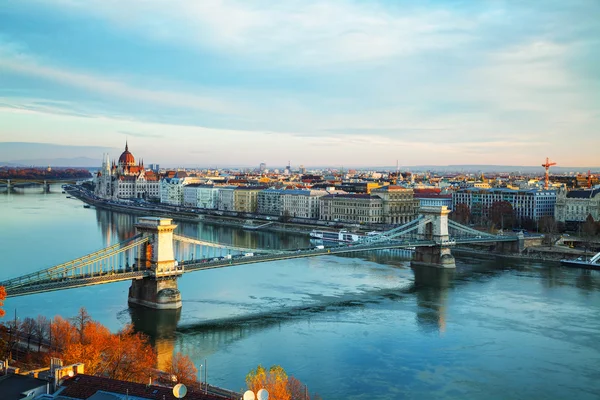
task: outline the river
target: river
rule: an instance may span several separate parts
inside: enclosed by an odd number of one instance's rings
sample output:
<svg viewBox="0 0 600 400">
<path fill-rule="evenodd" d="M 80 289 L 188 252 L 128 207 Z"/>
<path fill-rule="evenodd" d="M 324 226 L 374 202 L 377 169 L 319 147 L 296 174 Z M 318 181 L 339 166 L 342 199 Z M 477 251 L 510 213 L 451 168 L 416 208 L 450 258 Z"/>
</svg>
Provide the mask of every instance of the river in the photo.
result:
<svg viewBox="0 0 600 400">
<path fill-rule="evenodd" d="M 72 316 L 84 305 L 93 317 L 115 331 L 129 323 L 150 335 L 162 360 L 175 350 L 191 356 L 197 366 L 208 364 L 208 383 L 241 391 L 246 373 L 259 364 L 267 366 L 279 364 L 325 399 L 597 399 L 600 394 L 600 272 L 565 268 L 553 263 L 456 254 L 457 271 L 426 269 L 412 270 L 405 251 L 380 251 L 349 256 L 327 256 L 232 267 L 186 274 L 178 281 L 184 304 L 180 312 L 158 312 L 127 307 L 128 282 L 110 284 L 7 299 L 5 305 L 7 317 L 47 316 Z M 120 241 L 132 233 L 135 216 L 82 207 L 81 201 L 66 198 L 55 186 L 52 193 L 42 194 L 32 190 L 24 194 L 0 193 L 0 280 L 58 264 Z M 308 236 L 243 230 L 237 228 L 177 222 L 181 233 L 238 245 L 294 248 L 309 246 Z"/>
</svg>

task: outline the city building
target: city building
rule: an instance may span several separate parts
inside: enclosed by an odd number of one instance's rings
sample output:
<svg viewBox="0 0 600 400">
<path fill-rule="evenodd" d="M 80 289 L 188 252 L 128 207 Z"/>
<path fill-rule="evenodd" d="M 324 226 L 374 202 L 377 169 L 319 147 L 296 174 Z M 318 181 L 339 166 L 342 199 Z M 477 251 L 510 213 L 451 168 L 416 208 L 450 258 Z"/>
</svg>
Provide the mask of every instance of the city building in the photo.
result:
<svg viewBox="0 0 600 400">
<path fill-rule="evenodd" d="M 105 154 L 102 166 L 94 179 L 94 192 L 96 196 L 106 199 L 116 200 L 119 199 L 147 199 L 160 197 L 160 185 L 158 177 L 153 171 L 145 170 L 142 160 L 136 164 L 135 158 L 128 148 L 128 144 L 126 142 L 125 150 L 120 156 L 117 163 L 110 161 L 108 154 Z"/>
<path fill-rule="evenodd" d="M 320 214 L 319 198 L 328 194 L 325 190 L 286 190 L 281 192 L 280 201 L 281 201 L 281 205 L 280 209 L 281 215 L 289 215 L 290 217 L 299 218 L 318 219 Z"/>
<path fill-rule="evenodd" d="M 366 194 L 330 194 L 319 198 L 320 207 L 320 220 L 348 223 L 360 223 L 375 224 L 384 222 L 383 211 L 383 199 L 377 196 L 373 196 Z"/>
<path fill-rule="evenodd" d="M 439 188 L 433 189 L 414 189 L 414 198 L 419 201 L 419 207 L 445 206 L 451 211 L 453 202 L 451 193 L 446 194 L 442 194 Z"/>
<path fill-rule="evenodd" d="M 176 177 L 170 178 L 163 178 L 160 182 L 160 202 L 165 204 L 176 205 L 183 205 L 184 195 L 184 187 L 186 184 L 186 178 L 184 177 L 180 178 Z"/>
<path fill-rule="evenodd" d="M 253 186 L 242 186 L 236 188 L 233 192 L 233 210 L 239 212 L 252 213 L 256 213 L 257 211 L 258 193 L 265 189 L 265 187 Z"/>
<path fill-rule="evenodd" d="M 555 220 L 561 222 L 584 222 L 590 214 L 597 222 L 600 218 L 600 186 L 592 189 L 581 189 L 568 191 L 565 189 L 560 189 L 557 196 L 555 210 Z"/>
<path fill-rule="evenodd" d="M 477 221 L 482 221 L 490 218 L 490 211 L 494 203 L 506 201 L 511 204 L 516 219 L 520 220 L 529 218 L 535 221 L 539 220 L 542 216 L 554 216 L 554 212 L 557 196 L 556 191 L 552 190 L 534 190 L 492 189 L 466 188 L 453 193 L 453 210 L 459 204 L 465 204 L 469 209 L 472 217 Z"/>
<path fill-rule="evenodd" d="M 413 189 L 403 187 L 394 185 L 390 185 L 371 190 L 371 195 L 376 196 L 382 199 L 382 205 L 383 209 L 382 213 L 383 219 L 382 223 L 389 224 L 405 224 L 415 219 L 418 214 L 419 204 L 419 200 L 415 199 Z"/>
<path fill-rule="evenodd" d="M 227 211 L 234 211 L 234 192 L 237 187 L 235 186 L 220 186 L 218 194 L 218 210 Z"/>
<path fill-rule="evenodd" d="M 281 195 L 284 191 L 284 190 L 273 188 L 268 188 L 258 193 L 257 198 L 257 212 L 262 215 L 278 216 L 281 215 Z"/>
<path fill-rule="evenodd" d="M 219 200 L 219 188 L 213 185 L 199 184 L 189 184 L 184 187 L 184 206 L 193 207 L 204 209 L 217 209 Z"/>
</svg>

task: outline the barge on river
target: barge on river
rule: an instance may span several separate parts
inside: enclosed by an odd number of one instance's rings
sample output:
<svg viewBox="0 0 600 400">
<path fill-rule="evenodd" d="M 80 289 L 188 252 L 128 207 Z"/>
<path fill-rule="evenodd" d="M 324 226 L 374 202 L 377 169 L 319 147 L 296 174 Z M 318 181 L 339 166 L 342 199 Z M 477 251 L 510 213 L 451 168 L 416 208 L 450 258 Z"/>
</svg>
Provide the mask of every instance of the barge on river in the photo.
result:
<svg viewBox="0 0 600 400">
<path fill-rule="evenodd" d="M 569 260 L 565 259 L 561 260 L 561 265 L 569 267 L 578 268 L 595 269 L 600 270 L 600 252 L 589 259 L 584 256 L 578 257 L 577 259 Z"/>
</svg>

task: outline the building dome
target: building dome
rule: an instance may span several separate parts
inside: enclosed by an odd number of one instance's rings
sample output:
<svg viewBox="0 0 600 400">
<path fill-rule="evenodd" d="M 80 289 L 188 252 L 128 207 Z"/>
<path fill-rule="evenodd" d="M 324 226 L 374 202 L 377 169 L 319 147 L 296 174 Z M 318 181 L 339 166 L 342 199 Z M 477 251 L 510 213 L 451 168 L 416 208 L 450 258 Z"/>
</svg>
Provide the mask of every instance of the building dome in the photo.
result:
<svg viewBox="0 0 600 400">
<path fill-rule="evenodd" d="M 135 159 L 133 155 L 128 150 L 128 145 L 126 141 L 125 151 L 121 154 L 119 158 L 118 163 L 120 166 L 134 166 L 135 164 Z"/>
</svg>

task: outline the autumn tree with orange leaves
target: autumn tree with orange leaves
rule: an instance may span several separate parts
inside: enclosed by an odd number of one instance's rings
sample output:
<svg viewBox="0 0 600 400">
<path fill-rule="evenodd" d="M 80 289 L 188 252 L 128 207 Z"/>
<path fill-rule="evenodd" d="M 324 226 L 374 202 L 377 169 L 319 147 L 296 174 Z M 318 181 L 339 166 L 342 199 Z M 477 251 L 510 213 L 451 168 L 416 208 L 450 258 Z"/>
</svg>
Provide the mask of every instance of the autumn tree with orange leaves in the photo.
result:
<svg viewBox="0 0 600 400">
<path fill-rule="evenodd" d="M 76 317 L 72 319 L 73 323 L 59 316 L 55 317 L 51 326 L 52 347 L 56 357 L 62 358 L 66 364 L 81 362 L 85 364 L 87 374 L 102 376 L 115 379 L 144 383 L 148 381 L 156 364 L 156 354 L 145 336 L 140 333 L 134 333 L 132 327 L 128 326 L 114 335 L 99 322 L 93 321 L 83 307 Z"/>
<path fill-rule="evenodd" d="M 309 400 L 312 398 L 308 394 L 307 386 L 292 376 L 288 376 L 285 370 L 280 365 L 274 365 L 268 371 L 260 364 L 257 368 L 252 370 L 246 377 L 246 382 L 249 389 L 256 393 L 261 389 L 265 389 L 268 391 L 270 400 Z M 313 400 L 322 399 L 317 393 L 312 395 Z"/>
<path fill-rule="evenodd" d="M 4 301 L 6 297 L 6 291 L 4 286 L 0 286 L 0 307 L 4 305 Z M 5 311 L 1 308 L 0 309 L 0 318 L 4 316 L 5 315 Z"/>
<path fill-rule="evenodd" d="M 177 352 L 172 358 L 168 371 L 170 375 L 174 375 L 179 383 L 182 383 L 189 386 L 195 384 L 197 381 L 197 369 L 191 359 L 187 356 L 179 352 Z"/>
</svg>

